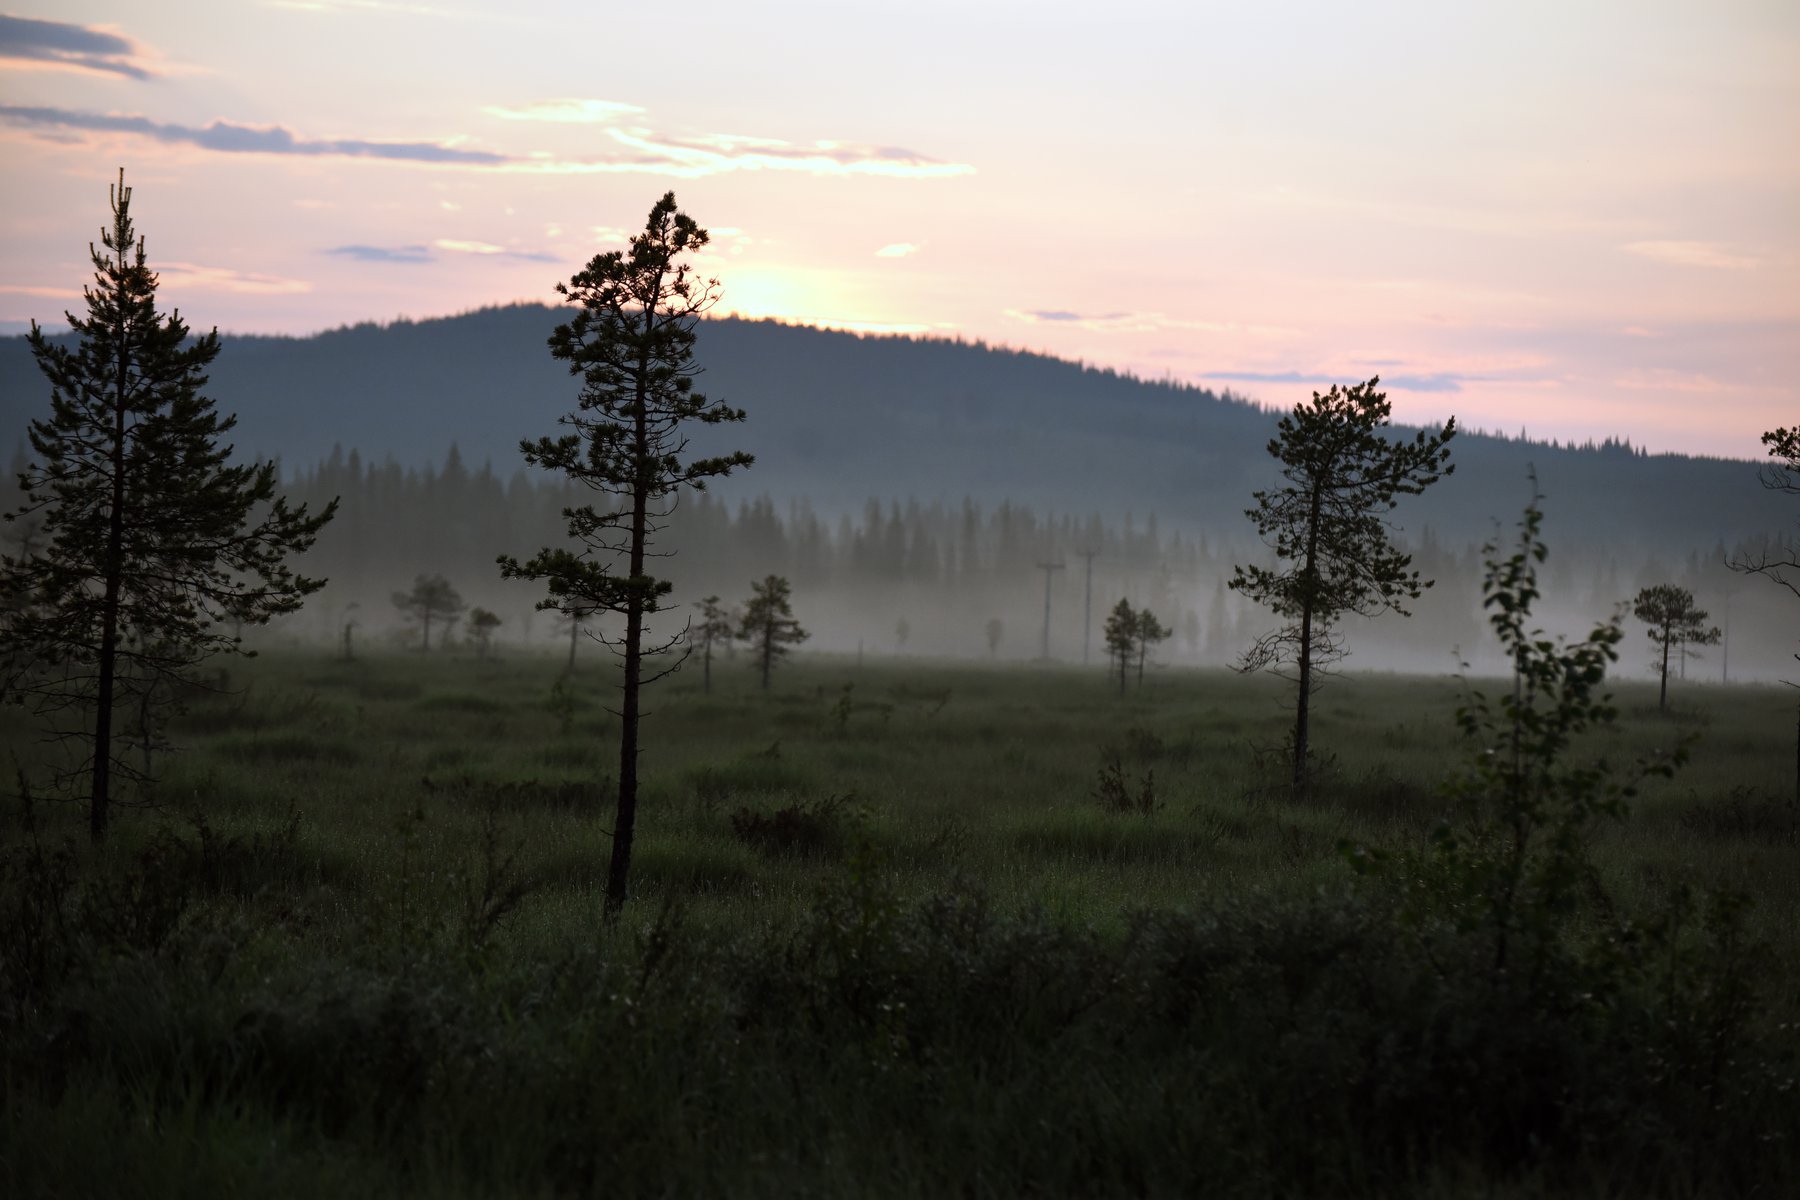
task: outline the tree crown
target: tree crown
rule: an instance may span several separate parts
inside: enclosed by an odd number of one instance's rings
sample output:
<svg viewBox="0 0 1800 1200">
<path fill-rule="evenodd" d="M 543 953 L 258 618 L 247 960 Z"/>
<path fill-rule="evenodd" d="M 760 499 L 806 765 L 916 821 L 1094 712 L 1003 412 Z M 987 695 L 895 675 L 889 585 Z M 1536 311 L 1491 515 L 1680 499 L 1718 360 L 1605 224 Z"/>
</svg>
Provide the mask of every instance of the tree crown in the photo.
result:
<svg viewBox="0 0 1800 1200">
<path fill-rule="evenodd" d="M 1411 442 L 1388 441 L 1379 432 L 1389 425 L 1391 406 L 1376 377 L 1364 383 L 1317 393 L 1281 419 L 1267 451 L 1281 463 L 1286 487 L 1253 493 L 1256 506 L 1245 511 L 1275 555 L 1294 564 L 1286 569 L 1238 566 L 1229 585 L 1291 619 L 1310 609 L 1317 620 L 1348 611 L 1370 616 L 1390 608 L 1405 614 L 1404 600 L 1417 598 L 1432 583 L 1410 568 L 1411 558 L 1392 545 L 1388 517 L 1400 496 L 1416 494 L 1453 471 L 1447 446 L 1457 433 L 1453 417 L 1438 432 L 1420 431 Z"/>
</svg>

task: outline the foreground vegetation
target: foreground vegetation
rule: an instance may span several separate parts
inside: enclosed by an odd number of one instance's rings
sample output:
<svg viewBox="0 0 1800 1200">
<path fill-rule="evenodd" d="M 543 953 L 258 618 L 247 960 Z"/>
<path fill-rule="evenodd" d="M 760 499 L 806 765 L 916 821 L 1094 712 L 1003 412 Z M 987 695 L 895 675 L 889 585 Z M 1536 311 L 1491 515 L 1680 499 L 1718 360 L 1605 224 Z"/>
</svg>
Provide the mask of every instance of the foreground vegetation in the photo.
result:
<svg viewBox="0 0 1800 1200">
<path fill-rule="evenodd" d="M 234 666 L 228 690 L 193 695 L 150 811 L 124 814 L 110 844 L 87 847 L 76 807 L 33 798 L 37 748 L 11 711 L 0 733 L 22 756 L 0 858 L 0 1027 L 6 1085 L 0 1188 L 8 1194 L 274 1195 L 1343 1194 L 1776 1195 L 1794 1177 L 1800 960 L 1800 813 L 1790 796 L 1790 702 L 1776 689 L 1687 688 L 1661 716 L 1651 684 L 1620 689 L 1621 720 L 1586 736 L 1574 757 L 1626 762 L 1698 735 L 1682 772 L 1647 783 L 1626 818 L 1589 827 L 1581 888 L 1534 916 L 1530 951 L 1495 969 L 1493 931 L 1443 846 L 1465 817 L 1439 786 L 1466 766 L 1456 680 L 1351 676 L 1319 694 L 1314 739 L 1322 773 L 1304 801 L 1287 782 L 1283 685 L 1219 673 L 1158 673 L 1123 699 L 1100 673 L 804 659 L 761 692 L 743 659 L 676 676 L 652 698 L 631 903 L 615 929 L 601 927 L 616 726 L 601 673 L 561 681 L 558 661 L 408 656 L 347 663 L 279 656 Z"/>
</svg>

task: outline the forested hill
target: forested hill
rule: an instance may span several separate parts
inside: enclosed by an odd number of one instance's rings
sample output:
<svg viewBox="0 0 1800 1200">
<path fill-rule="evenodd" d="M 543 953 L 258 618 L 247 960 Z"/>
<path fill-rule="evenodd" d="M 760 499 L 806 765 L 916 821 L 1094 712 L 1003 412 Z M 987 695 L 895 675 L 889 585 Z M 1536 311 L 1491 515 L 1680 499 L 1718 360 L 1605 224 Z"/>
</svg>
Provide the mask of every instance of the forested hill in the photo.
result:
<svg viewBox="0 0 1800 1200">
<path fill-rule="evenodd" d="M 726 318 L 707 322 L 698 341 L 705 392 L 749 411 L 745 424 L 708 432 L 714 443 L 755 453 L 756 468 L 721 486 L 724 497 L 806 498 L 822 513 L 854 511 L 869 497 L 1018 502 L 1055 512 L 1158 513 L 1167 523 L 1242 536 L 1250 492 L 1274 479 L 1265 447 L 1277 416 L 1250 403 L 1192 387 L 1145 381 L 1048 357 L 956 341 L 867 336 Z M 520 305 L 427 321 L 355 326 L 305 338 L 227 336 L 209 390 L 224 410 L 239 413 L 238 447 L 302 469 L 325 459 L 335 445 L 416 467 L 440 460 L 453 442 L 470 463 L 488 461 L 503 478 L 518 465 L 518 440 L 556 432 L 555 418 L 573 405 L 577 385 L 547 353 L 544 339 L 561 316 L 548 306 Z M 1661 552 L 1703 550 L 1782 527 L 1785 516 L 1760 488 L 1751 462 L 1644 455 L 1621 443 L 1577 450 L 1464 433 L 1453 446 L 1458 472 L 1400 514 L 1406 525 L 1475 540 L 1516 516 L 1528 493 L 1527 468 L 1534 465 L 1548 500 L 1552 539 Z M 0 446 L 22 445 L 25 422 L 47 410 L 48 391 L 20 336 L 0 340 Z"/>
</svg>

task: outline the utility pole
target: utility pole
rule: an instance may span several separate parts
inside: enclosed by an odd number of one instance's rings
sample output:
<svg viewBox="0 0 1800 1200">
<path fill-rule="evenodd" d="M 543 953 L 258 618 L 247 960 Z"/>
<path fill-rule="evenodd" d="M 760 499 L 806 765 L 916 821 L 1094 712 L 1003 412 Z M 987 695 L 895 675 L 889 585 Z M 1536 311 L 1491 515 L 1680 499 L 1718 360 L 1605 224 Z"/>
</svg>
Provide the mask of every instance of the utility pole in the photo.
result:
<svg viewBox="0 0 1800 1200">
<path fill-rule="evenodd" d="M 1091 635 L 1092 566 L 1094 558 L 1099 552 L 1098 548 L 1076 550 L 1077 554 L 1085 559 L 1084 624 L 1083 655 L 1082 662 L 1084 667 L 1088 665 Z"/>
<path fill-rule="evenodd" d="M 1736 590 L 1728 590 L 1725 595 L 1724 627 L 1722 645 L 1722 680 L 1723 684 L 1729 684 L 1729 651 L 1731 602 Z"/>
<path fill-rule="evenodd" d="M 1065 562 L 1059 561 L 1053 563 L 1041 562 L 1035 565 L 1045 572 L 1045 588 L 1044 621 L 1041 656 L 1047 661 L 1050 656 L 1051 579 L 1054 572 L 1065 568 Z"/>
</svg>

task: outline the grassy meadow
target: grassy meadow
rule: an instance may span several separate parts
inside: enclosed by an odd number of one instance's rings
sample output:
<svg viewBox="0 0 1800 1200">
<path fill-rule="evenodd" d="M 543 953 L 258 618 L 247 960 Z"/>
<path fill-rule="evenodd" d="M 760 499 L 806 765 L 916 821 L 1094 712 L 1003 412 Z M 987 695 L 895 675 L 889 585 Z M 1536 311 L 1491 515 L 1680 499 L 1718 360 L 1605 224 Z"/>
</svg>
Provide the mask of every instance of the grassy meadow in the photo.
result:
<svg viewBox="0 0 1800 1200">
<path fill-rule="evenodd" d="M 86 845 L 84 811 L 45 797 L 43 748 L 16 708 L 0 714 L 20 775 L 5 808 L 0 903 L 6 1095 L 0 1189 L 11 1195 L 1778 1195 L 1793 1177 L 1800 980 L 1800 811 L 1793 799 L 1794 702 L 1781 688 L 1677 686 L 1663 715 L 1652 682 L 1617 686 L 1618 720 L 1580 740 L 1570 758 L 1619 765 L 1688 743 L 1687 764 L 1584 832 L 1580 895 L 1519 925 L 1517 958 L 1497 955 L 1476 883 L 1442 866 L 1443 833 L 1464 819 L 1440 788 L 1474 753 L 1455 727 L 1460 680 L 1348 674 L 1314 698 L 1318 784 L 1303 798 L 1284 785 L 1291 689 L 1276 679 L 1158 669 L 1124 695 L 1098 671 L 798 656 L 763 694 L 744 659 L 715 661 L 709 695 L 696 662 L 649 690 L 632 902 L 617 928 L 600 927 L 617 730 L 608 671 L 592 658 L 569 680 L 553 658 L 395 655 L 346 662 L 282 652 L 231 664 L 228 688 L 191 697 L 148 808 L 122 812 L 104 849 Z"/>
</svg>

